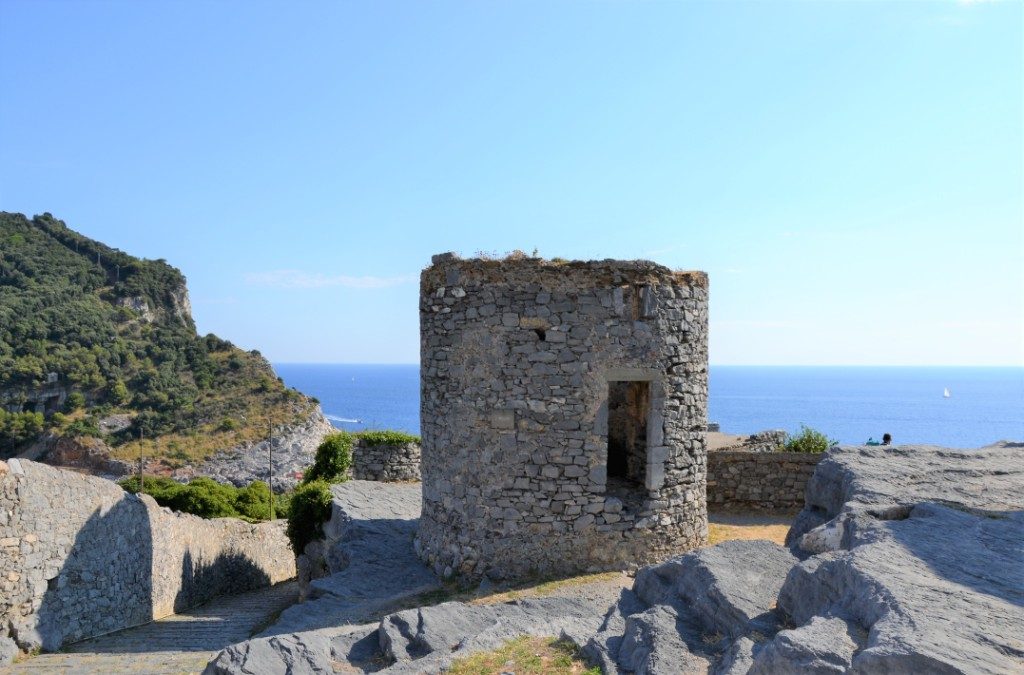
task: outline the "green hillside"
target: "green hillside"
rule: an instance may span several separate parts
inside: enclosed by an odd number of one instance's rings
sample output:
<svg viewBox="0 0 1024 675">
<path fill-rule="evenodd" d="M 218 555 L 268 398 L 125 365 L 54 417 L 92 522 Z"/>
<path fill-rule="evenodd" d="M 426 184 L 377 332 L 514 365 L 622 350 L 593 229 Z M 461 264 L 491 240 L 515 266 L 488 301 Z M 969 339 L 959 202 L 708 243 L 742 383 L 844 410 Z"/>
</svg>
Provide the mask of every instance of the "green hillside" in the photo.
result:
<svg viewBox="0 0 1024 675">
<path fill-rule="evenodd" d="M 0 457 L 12 455 L 49 429 L 64 435 L 101 436 L 115 457 L 132 458 L 141 452 L 182 462 L 202 458 L 216 450 L 265 435 L 270 420 L 279 425 L 304 421 L 315 408 L 315 402 L 284 386 L 259 352 L 245 352 L 212 334 L 198 337 L 190 314 L 184 275 L 162 260 L 141 260 L 76 233 L 48 214 L 28 219 L 25 215 L 0 212 Z M 119 414 L 122 428 L 101 433 L 100 420 Z"/>
</svg>

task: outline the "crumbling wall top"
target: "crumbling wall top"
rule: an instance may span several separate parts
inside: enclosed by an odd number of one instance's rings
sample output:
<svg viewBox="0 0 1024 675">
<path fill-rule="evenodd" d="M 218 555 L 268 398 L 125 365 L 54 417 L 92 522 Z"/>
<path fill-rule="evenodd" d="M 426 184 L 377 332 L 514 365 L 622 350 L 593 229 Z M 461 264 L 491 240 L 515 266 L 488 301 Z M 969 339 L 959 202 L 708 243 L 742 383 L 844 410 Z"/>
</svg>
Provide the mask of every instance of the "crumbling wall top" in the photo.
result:
<svg viewBox="0 0 1024 675">
<path fill-rule="evenodd" d="M 531 280 L 541 285 L 555 283 L 559 285 L 578 284 L 582 287 L 601 285 L 672 283 L 678 285 L 707 288 L 709 279 L 705 272 L 693 270 L 674 270 L 649 260 L 621 260 L 617 259 L 585 260 L 548 259 L 516 253 L 503 257 L 485 257 L 463 258 L 452 252 L 432 256 L 432 265 L 423 270 L 422 279 L 429 287 L 457 284 L 460 278 L 454 274 L 464 275 L 476 282 L 491 283 L 508 283 L 527 273 Z"/>
</svg>

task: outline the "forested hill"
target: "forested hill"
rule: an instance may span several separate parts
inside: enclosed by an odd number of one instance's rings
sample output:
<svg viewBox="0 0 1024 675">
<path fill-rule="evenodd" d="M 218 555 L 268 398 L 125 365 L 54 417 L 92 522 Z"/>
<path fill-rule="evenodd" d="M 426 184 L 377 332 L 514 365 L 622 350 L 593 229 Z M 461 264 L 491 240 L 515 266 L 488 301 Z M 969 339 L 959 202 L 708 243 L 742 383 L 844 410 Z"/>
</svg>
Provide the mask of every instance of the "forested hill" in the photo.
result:
<svg viewBox="0 0 1024 675">
<path fill-rule="evenodd" d="M 128 458 L 157 444 L 161 454 L 199 460 L 217 449 L 248 442 L 264 434 L 271 419 L 278 425 L 301 423 L 315 410 L 317 403 L 285 387 L 259 352 L 246 352 L 213 335 L 198 336 L 191 316 L 184 276 L 164 260 L 142 260 L 83 236 L 48 214 L 30 219 L 20 214 L 0 212 L 0 457 L 9 456 L 34 442 L 45 430 L 61 436 L 96 436 L 109 445 L 113 455 Z"/>
</svg>

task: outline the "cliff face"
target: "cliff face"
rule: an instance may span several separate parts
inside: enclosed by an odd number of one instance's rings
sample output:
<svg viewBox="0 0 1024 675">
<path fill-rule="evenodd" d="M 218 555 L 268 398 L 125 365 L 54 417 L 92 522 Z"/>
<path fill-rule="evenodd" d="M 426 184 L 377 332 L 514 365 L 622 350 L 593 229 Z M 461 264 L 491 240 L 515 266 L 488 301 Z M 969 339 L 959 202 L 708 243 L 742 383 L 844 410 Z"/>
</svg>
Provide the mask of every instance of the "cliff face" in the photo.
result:
<svg viewBox="0 0 1024 675">
<path fill-rule="evenodd" d="M 316 450 L 326 435 L 337 431 L 317 408 L 307 419 L 298 424 L 276 427 L 273 436 L 273 453 L 270 452 L 270 438 L 255 442 L 249 442 L 219 451 L 211 458 L 194 467 L 187 467 L 175 472 L 176 478 L 183 479 L 201 475 L 241 487 L 255 480 L 268 481 L 272 459 L 273 473 L 272 487 L 277 491 L 293 488 L 298 484 L 302 474 L 313 462 Z"/>
<path fill-rule="evenodd" d="M 82 235 L 47 214 L 29 219 L 25 215 L 0 212 L 0 459 L 32 450 L 31 455 L 109 475 L 144 458 L 153 473 L 168 473 L 187 467 L 198 467 L 219 453 L 257 451 L 271 421 L 302 447 L 320 442 L 321 417 L 316 402 L 285 386 L 259 352 L 247 352 L 216 336 L 196 334 L 185 276 L 165 261 L 140 259 Z"/>
<path fill-rule="evenodd" d="M 167 296 L 168 303 L 151 307 L 147 298 L 140 295 L 117 298 L 115 302 L 117 306 L 126 308 L 137 314 L 141 320 L 147 323 L 179 323 L 185 325 L 194 325 L 187 287 L 183 283 L 175 288 L 168 289 Z"/>
</svg>

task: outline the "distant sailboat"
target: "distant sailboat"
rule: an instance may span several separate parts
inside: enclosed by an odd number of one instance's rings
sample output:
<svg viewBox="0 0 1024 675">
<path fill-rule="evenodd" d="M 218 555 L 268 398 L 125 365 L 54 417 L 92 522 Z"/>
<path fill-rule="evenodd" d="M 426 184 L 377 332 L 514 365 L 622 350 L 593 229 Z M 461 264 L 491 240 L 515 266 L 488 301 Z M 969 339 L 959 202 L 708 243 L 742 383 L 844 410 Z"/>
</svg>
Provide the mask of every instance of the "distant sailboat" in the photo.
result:
<svg viewBox="0 0 1024 675">
<path fill-rule="evenodd" d="M 949 389 L 950 388 L 944 388 L 943 395 L 944 398 L 949 398 L 951 397 L 951 393 Z"/>
</svg>

